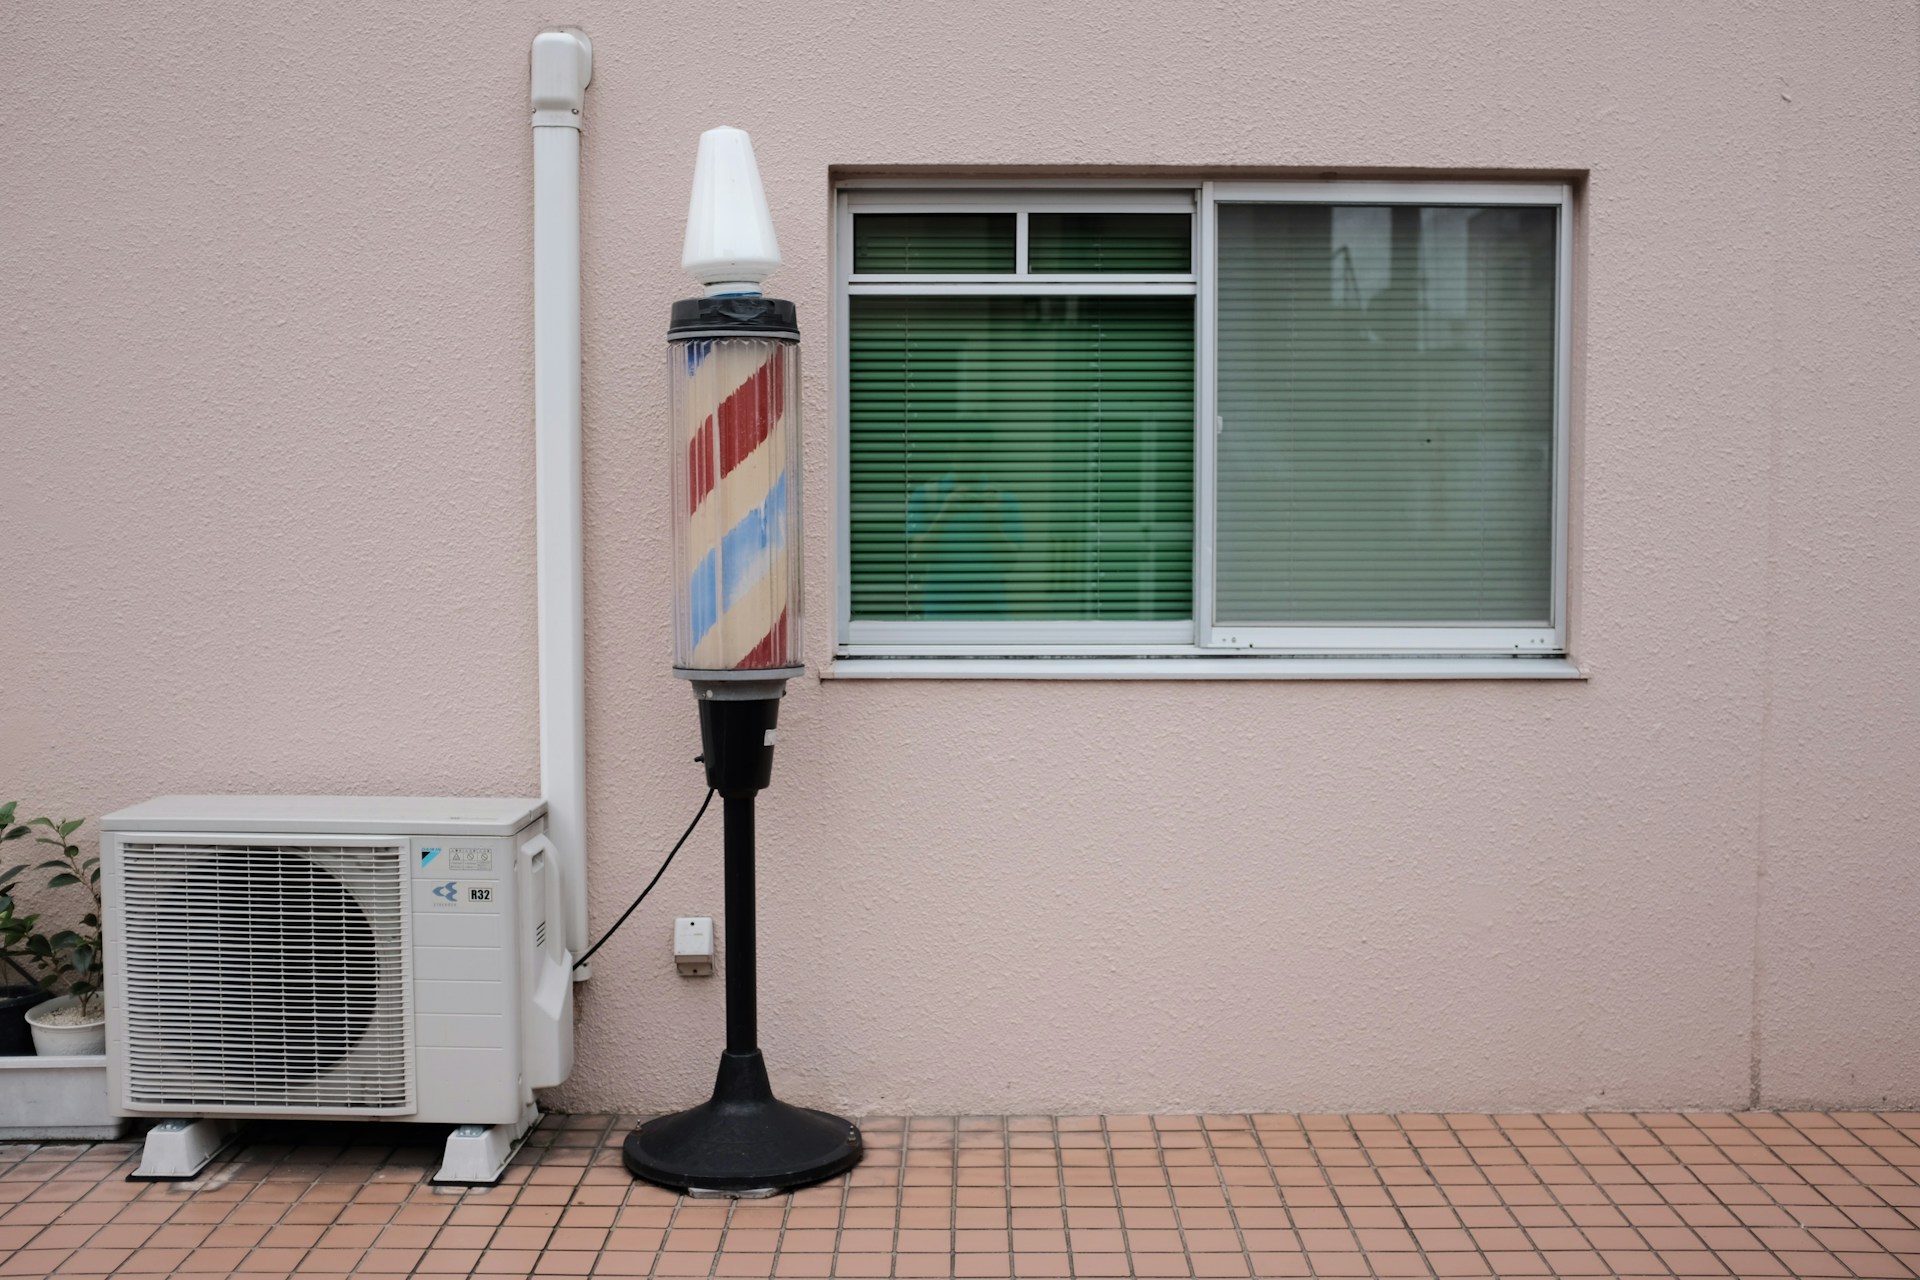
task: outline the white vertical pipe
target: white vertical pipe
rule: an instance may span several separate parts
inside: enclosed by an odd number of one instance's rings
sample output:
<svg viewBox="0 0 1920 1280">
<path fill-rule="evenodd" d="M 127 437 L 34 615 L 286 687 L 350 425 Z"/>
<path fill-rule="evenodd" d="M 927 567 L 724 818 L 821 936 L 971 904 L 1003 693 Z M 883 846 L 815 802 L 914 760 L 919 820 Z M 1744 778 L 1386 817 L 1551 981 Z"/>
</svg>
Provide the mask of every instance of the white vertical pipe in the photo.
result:
<svg viewBox="0 0 1920 1280">
<path fill-rule="evenodd" d="M 579 139 L 585 90 L 591 76 L 591 46 L 582 32 L 563 29 L 537 34 L 531 51 L 531 96 L 534 157 L 534 304 L 536 505 L 540 722 L 542 790 L 548 804 L 548 836 L 558 853 L 563 885 L 567 950 L 578 956 L 588 946 L 586 907 L 586 832 L 582 501 Z M 573 972 L 577 981 L 589 975 L 585 967 Z"/>
</svg>

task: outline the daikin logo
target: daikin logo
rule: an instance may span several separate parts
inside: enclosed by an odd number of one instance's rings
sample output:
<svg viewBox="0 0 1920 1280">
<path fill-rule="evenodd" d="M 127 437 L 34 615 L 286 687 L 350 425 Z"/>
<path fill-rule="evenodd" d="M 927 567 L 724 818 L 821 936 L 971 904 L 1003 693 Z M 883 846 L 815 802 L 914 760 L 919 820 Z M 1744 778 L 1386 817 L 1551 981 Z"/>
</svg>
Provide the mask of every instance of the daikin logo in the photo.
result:
<svg viewBox="0 0 1920 1280">
<path fill-rule="evenodd" d="M 434 896 L 439 897 L 451 903 L 457 901 L 457 887 L 456 882 L 448 882 L 444 884 L 435 886 L 432 890 Z"/>
<path fill-rule="evenodd" d="M 440 847 L 431 847 L 421 849 L 421 864 L 423 867 L 431 863 L 441 852 Z"/>
</svg>

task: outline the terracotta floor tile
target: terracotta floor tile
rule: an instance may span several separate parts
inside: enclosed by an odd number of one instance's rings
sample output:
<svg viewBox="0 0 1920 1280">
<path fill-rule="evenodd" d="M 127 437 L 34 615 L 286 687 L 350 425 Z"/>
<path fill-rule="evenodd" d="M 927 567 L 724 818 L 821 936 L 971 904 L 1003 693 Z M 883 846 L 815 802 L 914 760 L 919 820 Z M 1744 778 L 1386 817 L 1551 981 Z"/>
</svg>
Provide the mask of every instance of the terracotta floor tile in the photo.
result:
<svg viewBox="0 0 1920 1280">
<path fill-rule="evenodd" d="M 777 1277 L 826 1277 L 832 1275 L 832 1258 L 830 1254 L 820 1255 L 792 1255 L 784 1253 L 777 1257 L 773 1274 Z"/>
<path fill-rule="evenodd" d="M 992 1255 L 991 1254 L 957 1255 L 954 1260 L 954 1276 L 959 1280 L 963 1277 L 976 1277 L 982 1280 L 1001 1280 L 1012 1275 L 1011 1254 Z M 777 1263 L 776 1276 L 782 1274 L 778 1269 Z"/>
<path fill-rule="evenodd" d="M 634 1117 L 555 1117 L 540 1128 L 498 1188 L 452 1192 L 425 1185 L 435 1154 L 423 1147 L 253 1145 L 202 1184 L 145 1186 L 122 1181 L 137 1154 L 131 1144 L 0 1149 L 0 1276 L 106 1277 L 217 1276 L 727 1276 L 751 1280 L 844 1275 L 1018 1280 L 1023 1276 L 1189 1277 L 1590 1275 L 1913 1277 L 1920 1274 L 1920 1116 L 1636 1113 L 1632 1115 L 921 1117 L 873 1123 L 867 1162 L 849 1177 L 765 1202 L 692 1201 L 627 1178 L 617 1149 Z"/>
</svg>

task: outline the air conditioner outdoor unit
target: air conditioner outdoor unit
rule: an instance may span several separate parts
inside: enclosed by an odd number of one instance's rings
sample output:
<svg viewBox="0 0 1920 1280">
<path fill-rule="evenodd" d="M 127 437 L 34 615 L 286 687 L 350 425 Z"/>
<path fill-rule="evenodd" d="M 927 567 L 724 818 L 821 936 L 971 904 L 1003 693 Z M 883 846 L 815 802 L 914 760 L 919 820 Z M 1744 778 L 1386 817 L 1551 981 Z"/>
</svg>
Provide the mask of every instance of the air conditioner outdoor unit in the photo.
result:
<svg viewBox="0 0 1920 1280">
<path fill-rule="evenodd" d="M 564 1082 L 573 1064 L 573 962 L 567 944 L 559 855 L 546 836 L 545 803 L 540 800 L 283 796 L 166 796 L 102 818 L 102 879 L 108 952 L 108 1082 L 119 1114 L 164 1119 L 148 1136 L 139 1178 L 191 1178 L 226 1143 L 242 1118 L 259 1117 L 454 1124 L 438 1182 L 493 1183 L 538 1115 L 532 1090 Z"/>
</svg>

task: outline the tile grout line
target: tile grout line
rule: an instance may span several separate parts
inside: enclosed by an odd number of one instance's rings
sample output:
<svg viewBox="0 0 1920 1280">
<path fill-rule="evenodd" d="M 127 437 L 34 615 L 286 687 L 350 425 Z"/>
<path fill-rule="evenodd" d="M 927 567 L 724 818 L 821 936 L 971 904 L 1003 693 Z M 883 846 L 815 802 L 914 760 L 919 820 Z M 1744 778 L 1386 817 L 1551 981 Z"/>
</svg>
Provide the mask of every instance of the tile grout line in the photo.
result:
<svg viewBox="0 0 1920 1280">
<path fill-rule="evenodd" d="M 1765 1196 L 1767 1205 L 1786 1213 L 1800 1230 L 1808 1230 L 1800 1217 L 1790 1206 L 1782 1205 L 1769 1187 L 1754 1176 L 1749 1165 L 1741 1162 L 1736 1155 L 1722 1147 L 1716 1138 L 1713 1144 L 1727 1156 L 1729 1167 L 1746 1179 L 1746 1184 Z M 1739 1130 L 1779 1165 L 1787 1167 L 1770 1142 L 1766 1141 L 1759 1130 L 1737 1118 L 1742 1114 L 1759 1114 L 1758 1113 L 1732 1113 L 1737 1122 Z M 1766 1255 L 1788 1275 L 1794 1274 L 1794 1268 L 1779 1256 L 1779 1252 L 1761 1237 L 1757 1228 L 1741 1220 L 1742 1227 L 1752 1235 Z M 1709 1186 L 1717 1201 L 1740 1221 L 1738 1207 L 1722 1200 L 1718 1191 Z M 1816 1238 L 1815 1246 L 1832 1256 Z M 1836 1265 L 1847 1266 L 1835 1258 Z M 1853 1268 L 1847 1267 L 1846 1272 L 1851 1273 Z"/>
<path fill-rule="evenodd" d="M 1127 1248 L 1127 1205 L 1120 1200 L 1123 1193 L 1119 1188 L 1119 1162 L 1114 1155 L 1114 1132 L 1106 1122 L 1106 1114 L 1103 1110 L 1096 1118 L 1100 1123 L 1100 1142 L 1106 1146 L 1106 1170 L 1114 1188 L 1114 1220 L 1119 1226 L 1119 1254 L 1127 1263 L 1127 1276 L 1133 1276 L 1133 1249 Z M 1068 1256 L 1073 1252 L 1073 1222 L 1070 1217 L 1065 1221 L 1068 1232 Z M 1173 1194 L 1170 1187 L 1166 1196 Z"/>
<path fill-rule="evenodd" d="M 1567 1141 L 1563 1133 L 1548 1124 L 1547 1129 L 1560 1149 L 1567 1154 L 1570 1168 L 1577 1170 L 1584 1181 L 1580 1184 L 1589 1187 L 1604 1200 L 1606 1207 L 1619 1211 L 1619 1206 L 1608 1187 L 1593 1171 L 1595 1167 L 1580 1157 L 1579 1150 Z M 1604 1254 L 1594 1240 L 1587 1234 L 1588 1230 L 1573 1217 L 1572 1208 L 1560 1192 L 1549 1183 L 1548 1190 L 1554 1201 L 1588 1249 L 1605 1262 Z M 1606 1145 L 1624 1158 L 1603 1127 L 1592 1119 L 1592 1112 L 1576 1113 L 1583 1118 L 1592 1132 L 1606 1140 Z M 1543 1258 L 1547 1251 L 1539 1247 L 1530 1230 L 1528 1237 Z"/>
<path fill-rule="evenodd" d="M 1371 1277 L 1378 1275 L 1370 1254 L 1360 1241 L 1347 1204 L 1335 1179 L 1331 1168 L 1325 1164 L 1318 1146 L 1303 1121 L 1302 1127 L 1317 1164 L 1321 1169 L 1336 1208 L 1357 1252 Z M 1356 1147 L 1360 1145 L 1358 1131 L 1353 1128 L 1350 1115 L 1342 1114 L 1341 1119 L 1344 1132 L 1353 1136 Z"/>
<path fill-rule="evenodd" d="M 1870 1162 L 1863 1166 L 1847 1163 L 1835 1156 L 1814 1136 L 1813 1131 L 1790 1118 L 1793 1113 L 1781 1112 L 1776 1114 L 1794 1132 L 1805 1140 L 1813 1149 L 1829 1159 L 1832 1168 L 1849 1179 L 1851 1185 L 1885 1203 L 1876 1186 L 1864 1182 L 1855 1170 L 1859 1167 L 1874 1167 Z M 1820 1196 L 1824 1206 L 1846 1216 L 1844 1208 L 1836 1204 L 1823 1186 L 1810 1182 L 1800 1169 L 1782 1158 L 1781 1163 L 1809 1190 Z M 1799 1213 L 1791 1206 L 1782 1206 L 1810 1236 L 1815 1229 L 1807 1224 Z M 1816 1243 L 1842 1266 L 1852 1267 L 1837 1255 L 1840 1253 L 1815 1237 Z M 1833 1122 L 1833 1126 L 1852 1135 L 1852 1130 L 1834 1119 L 1834 1112 L 1814 1112 Z M 1879 1160 L 1880 1167 L 1894 1169 L 1892 1165 L 1873 1152 L 1873 1157 Z M 1866 1143 L 1857 1144 L 1864 1148 Z"/>
<path fill-rule="evenodd" d="M 1692 1177 L 1695 1186 L 1712 1198 L 1713 1204 L 1725 1211 L 1711 1185 L 1674 1144 L 1669 1142 L 1665 1133 L 1655 1129 L 1663 1144 L 1673 1150 L 1676 1158 Z M 1685 1123 L 1685 1131 L 1699 1139 L 1699 1143 L 1726 1161 L 1725 1167 L 1732 1168 L 1732 1163 L 1721 1150 L 1710 1131 L 1696 1123 L 1688 1113 L 1679 1113 Z M 1675 1208 L 1672 1200 L 1663 1192 L 1662 1201 L 1675 1213 L 1700 1248 L 1718 1255 L 1706 1241 L 1699 1226 L 1691 1222 Z"/>
<path fill-rule="evenodd" d="M 1173 1210 L 1174 1226 L 1180 1241 L 1182 1257 L 1185 1261 L 1188 1275 L 1193 1276 L 1192 1252 L 1187 1243 L 1183 1218 L 1183 1209 L 1179 1195 L 1179 1184 L 1174 1181 L 1172 1165 L 1166 1159 L 1166 1148 L 1156 1116 L 1153 1125 L 1156 1149 L 1160 1157 L 1162 1169 L 1169 1189 L 1169 1198 Z M 1201 1127 L 1204 1130 L 1204 1121 L 1200 1121 Z M 1129 1253 L 1131 1267 L 1131 1251 Z"/>
<path fill-rule="evenodd" d="M 1010 1116 L 1007 1121 L 1007 1146 L 1003 1153 L 1003 1203 L 1005 1208 L 1004 1251 L 1008 1277 L 1016 1275 L 1013 1229 L 1014 1201 L 1014 1170 L 1016 1166 L 1014 1159 L 1014 1132 Z"/>
<path fill-rule="evenodd" d="M 1548 1182 L 1544 1177 L 1540 1181 L 1553 1206 L 1584 1246 L 1604 1263 L 1604 1257 L 1574 1215 L 1575 1205 L 1569 1202 L 1564 1188 L 1575 1186 L 1585 1187 L 1604 1200 L 1608 1208 L 1616 1208 L 1605 1186 L 1594 1174 L 1590 1165 L 1580 1157 L 1578 1150 L 1567 1141 L 1563 1131 L 1543 1122 L 1542 1130 L 1557 1151 L 1565 1154 L 1570 1177 L 1563 1183 Z M 1544 1260 L 1548 1251 L 1542 1244 L 1532 1227 L 1523 1227 L 1530 1248 Z M 1513 1134 L 1496 1119 L 1495 1124 L 1526 1160 L 1524 1151 Z M 1587 1118 L 1588 1126 L 1597 1134 L 1600 1129 Z M 1571 1175 L 1578 1175 L 1577 1183 Z"/>
<path fill-rule="evenodd" d="M 1404 1211 L 1387 1180 L 1386 1175 L 1375 1161 L 1374 1153 L 1356 1126 L 1354 1130 L 1359 1149 L 1367 1161 L 1367 1167 L 1373 1170 L 1378 1178 L 1388 1206 L 1413 1244 L 1414 1248 L 1430 1276 L 1437 1275 L 1437 1271 L 1406 1218 Z M 1388 1116 L 1393 1122 L 1393 1132 L 1399 1132 L 1397 1118 Z M 1369 1253 L 1363 1245 L 1362 1254 L 1369 1257 L 1369 1269 L 1373 1270 Z M 1386 1132 L 1386 1130 L 1370 1130 L 1367 1132 Z M 1409 1138 L 1408 1147 L 1410 1153 L 1412 1144 Z"/>
<path fill-rule="evenodd" d="M 905 1117 L 903 1122 L 895 1182 L 895 1192 L 893 1202 L 893 1218 L 887 1254 L 889 1276 L 897 1275 L 899 1268 L 899 1247 L 909 1175 L 909 1159 L 912 1148 L 912 1128 L 914 1117 Z"/>
<path fill-rule="evenodd" d="M 1309 1276 L 1315 1276 L 1317 1272 L 1305 1247 L 1304 1239 L 1300 1236 L 1298 1224 L 1293 1215 L 1293 1207 L 1288 1203 L 1285 1188 L 1281 1183 L 1272 1161 L 1272 1153 L 1268 1148 L 1264 1137 L 1256 1125 L 1254 1140 L 1276 1189 L 1280 1209 L 1285 1216 L 1288 1231 L 1294 1238 Z M 1251 1250 L 1248 1255 L 1250 1271 L 1252 1266 Z M 1298 1115 L 1294 1114 L 1295 1123 L 1299 1124 Z M 1304 1126 L 1300 1130 L 1304 1142 Z"/>
<path fill-rule="evenodd" d="M 608 1256 L 614 1231 L 618 1229 L 619 1218 L 631 1189 L 631 1185 L 622 1189 L 619 1202 L 613 1206 L 612 1218 L 607 1227 L 605 1236 L 590 1268 L 590 1274 L 599 1271 L 600 1265 Z M 617 1114 L 609 1115 L 587 1164 L 588 1173 L 601 1166 L 598 1157 L 608 1149 L 611 1139 L 620 1133 Z M 584 1173 L 581 1186 L 587 1185 Z"/>
<path fill-rule="evenodd" d="M 662 1231 L 661 1243 L 648 1270 L 649 1277 L 654 1277 L 660 1274 L 659 1268 L 668 1250 L 667 1247 L 676 1228 L 682 1206 L 688 1204 L 688 1198 L 682 1194 L 675 1197 L 669 1210 L 667 1222 Z"/>
<path fill-rule="evenodd" d="M 1415 1138 L 1415 1131 L 1406 1128 L 1403 1121 L 1403 1113 L 1391 1113 L 1396 1128 L 1407 1137 L 1410 1150 L 1438 1196 L 1472 1245 L 1472 1251 L 1486 1268 L 1488 1276 L 1499 1276 L 1486 1250 L 1465 1220 L 1436 1167 L 1429 1163 L 1427 1156 Z M 1465 1153 L 1469 1151 L 1449 1122 L 1442 1113 L 1414 1113 L 1431 1115 L 1440 1121 L 1440 1130 Z M 1427 1130 L 1422 1132 L 1433 1133 L 1437 1130 Z M 1544 1266 L 1544 1255 L 1540 1257 Z M 1539 1253 L 1537 1248 L 1531 1252 Z"/>
<path fill-rule="evenodd" d="M 1203 1121 L 1202 1129 L 1209 1153 L 1213 1159 L 1227 1213 L 1249 1277 L 1254 1275 L 1252 1260 L 1239 1219 L 1239 1212 L 1223 1167 L 1220 1163 L 1218 1149 L 1214 1147 L 1211 1132 L 1207 1130 Z M 1256 1150 L 1261 1150 L 1251 1113 L 1234 1113 L 1246 1122 L 1246 1131 Z M 1278 1188 L 1269 1167 L 1268 1174 L 1277 1196 Z M 1267 1160 L 1262 1152 L 1263 1164 Z"/>
<path fill-rule="evenodd" d="M 1630 1169 L 1640 1182 L 1657 1196 L 1662 1204 L 1669 1203 L 1659 1184 L 1648 1178 L 1641 1166 L 1615 1138 L 1611 1127 L 1601 1124 L 1589 1114 L 1589 1121 L 1605 1140 L 1607 1146 L 1619 1156 L 1624 1167 Z M 1658 1258 L 1658 1252 L 1646 1238 L 1642 1229 L 1631 1222 L 1609 1184 L 1596 1179 L 1596 1184 L 1606 1197 L 1609 1205 L 1617 1210 L 1644 1246 Z M 1638 1113 L 1624 1112 L 1602 1112 L 1603 1115 L 1628 1115 L 1640 1129 L 1659 1137 L 1657 1132 L 1641 1120 Z M 1709 1186 L 1676 1153 L 1676 1161 L 1699 1186 Z M 1595 1252 L 1605 1259 L 1605 1252 L 1587 1233 L 1588 1229 L 1583 1227 L 1581 1232 Z M 1666 1149 L 1665 1139 L 1661 1137 L 1659 1145 Z M 1660 1259 L 1661 1266 L 1666 1269 L 1665 1259 Z M 1790 1275 L 1792 1268 L 1783 1268 Z"/>
<path fill-rule="evenodd" d="M 769 1267 L 769 1277 L 777 1271 L 784 1256 L 785 1245 L 795 1205 L 795 1195 L 792 1190 L 785 1194 L 786 1203 L 781 1213 L 781 1221 L 774 1237 L 774 1246 Z M 850 1172 L 844 1176 L 850 1180 L 851 1176 Z"/>
<path fill-rule="evenodd" d="M 1071 1247 L 1071 1239 L 1067 1227 L 1070 1207 L 1070 1195 L 1066 1177 L 1066 1167 L 1060 1127 L 1060 1116 L 1050 1116 L 1050 1128 L 1054 1169 L 1059 1192 L 1059 1209 L 1060 1231 L 1066 1262 L 1068 1277 L 1077 1277 L 1078 1273 Z M 1014 1254 L 1015 1264 L 1013 1270 L 1018 1273 L 1018 1252 L 1017 1247 Z"/>
<path fill-rule="evenodd" d="M 947 1248 L 948 1276 L 952 1276 L 957 1269 L 957 1223 L 959 1208 L 959 1191 L 962 1175 L 961 1116 L 955 1116 L 950 1168 L 950 1182 L 948 1200 Z"/>
<path fill-rule="evenodd" d="M 854 1184 L 854 1170 L 849 1170 L 840 1181 L 839 1202 L 836 1208 L 833 1232 L 833 1247 L 829 1255 L 828 1269 L 830 1273 L 837 1271 L 842 1236 L 845 1230 L 845 1216 L 852 1205 L 851 1196 Z M 907 1135 L 908 1119 L 902 1116 L 899 1135 L 903 1157 Z"/>
</svg>

